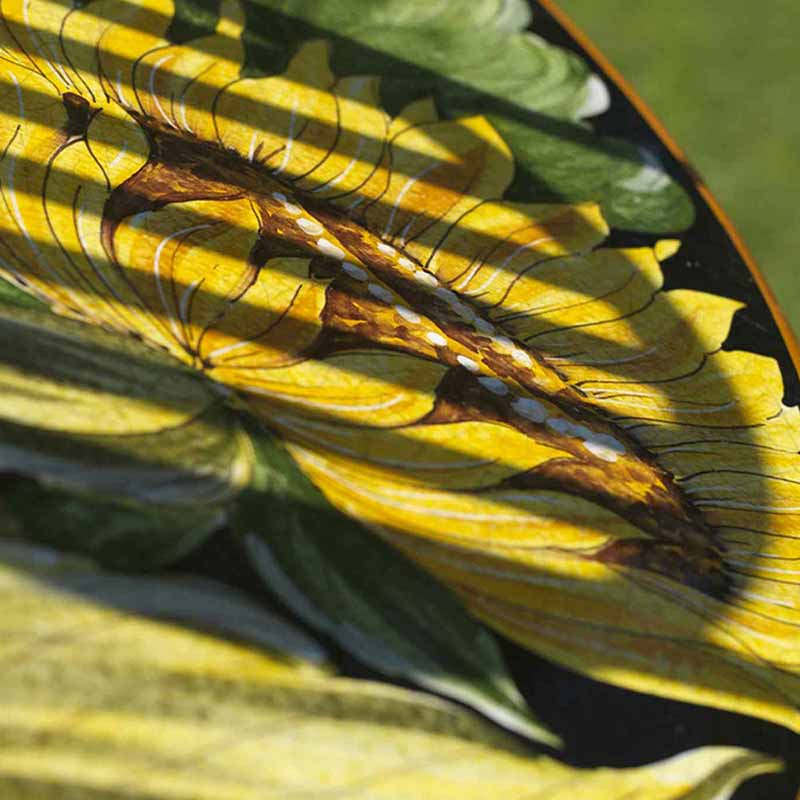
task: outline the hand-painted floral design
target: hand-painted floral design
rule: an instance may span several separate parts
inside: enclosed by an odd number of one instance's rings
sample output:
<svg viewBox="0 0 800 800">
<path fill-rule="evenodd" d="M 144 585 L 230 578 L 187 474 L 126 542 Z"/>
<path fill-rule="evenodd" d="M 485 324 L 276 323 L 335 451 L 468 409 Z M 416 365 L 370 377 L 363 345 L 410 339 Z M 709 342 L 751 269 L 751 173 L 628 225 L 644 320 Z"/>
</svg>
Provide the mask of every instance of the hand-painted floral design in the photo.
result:
<svg viewBox="0 0 800 800">
<path fill-rule="evenodd" d="M 596 204 L 526 204 L 502 200 L 515 172 L 513 153 L 483 116 L 440 120 L 432 100 L 416 101 L 391 118 L 381 107 L 377 78 L 332 74 L 325 40 L 303 43 L 282 75 L 242 78 L 242 13 L 226 2 L 215 34 L 178 45 L 165 38 L 173 10 L 166 0 L 92 3 L 80 10 L 53 0 L 3 1 L 0 254 L 3 274 L 63 316 L 135 338 L 202 375 L 185 402 L 165 405 L 163 427 L 179 427 L 222 399 L 276 433 L 299 466 L 335 508 L 364 524 L 457 592 L 473 614 L 504 635 L 579 671 L 627 687 L 760 716 L 800 730 L 798 543 L 798 411 L 782 406 L 782 378 L 773 359 L 721 349 L 739 302 L 692 290 L 663 291 L 661 265 L 679 246 L 669 239 L 652 248 L 603 248 L 609 230 Z M 111 424 L 105 414 L 81 417 L 82 434 L 147 433 L 151 407 Z M 249 480 L 248 445 L 240 440 L 227 481 L 233 495 Z M 3 417 L 48 427 L 52 422 L 26 419 L 10 399 Z"/>
</svg>

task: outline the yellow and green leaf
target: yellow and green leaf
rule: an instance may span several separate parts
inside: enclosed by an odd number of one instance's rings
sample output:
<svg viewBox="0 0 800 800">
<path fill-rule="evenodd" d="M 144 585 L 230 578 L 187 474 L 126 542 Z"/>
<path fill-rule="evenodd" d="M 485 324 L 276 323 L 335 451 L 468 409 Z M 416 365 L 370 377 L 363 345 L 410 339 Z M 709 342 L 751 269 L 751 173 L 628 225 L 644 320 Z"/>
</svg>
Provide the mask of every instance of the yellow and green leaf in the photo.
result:
<svg viewBox="0 0 800 800">
<path fill-rule="evenodd" d="M 535 754 L 455 705 L 407 690 L 331 676 L 323 665 L 303 659 L 319 656 L 312 643 L 284 623 L 214 585 L 135 580 L 99 572 L 89 564 L 48 551 L 3 545 L 0 571 L 2 687 L 4 746 L 0 755 L 0 788 L 4 796 L 40 800 L 70 797 L 237 800 L 277 798 L 288 794 L 326 792 L 374 799 L 396 797 L 454 798 L 592 797 L 601 800 L 711 800 L 728 795 L 745 779 L 781 768 L 775 760 L 739 748 L 704 747 L 649 766 L 624 770 L 576 770 Z M 203 619 L 190 621 L 251 640 L 246 622 L 257 624 L 257 647 L 177 626 L 170 617 L 181 618 L 186 608 L 203 611 Z M 157 605 L 159 619 L 147 618 Z"/>
<path fill-rule="evenodd" d="M 15 470 L 64 489 L 180 508 L 230 504 L 249 476 L 251 454 L 237 415 L 253 416 L 277 436 L 331 505 L 370 528 L 458 593 L 472 614 L 526 647 L 595 677 L 635 689 L 760 716 L 800 731 L 800 584 L 798 580 L 798 413 L 782 405 L 782 375 L 772 358 L 721 349 L 739 303 L 697 291 L 663 289 L 661 262 L 676 250 L 673 240 L 638 248 L 602 247 L 609 225 L 596 202 L 546 204 L 509 196 L 516 167 L 525 157 L 486 116 L 441 117 L 431 98 L 414 98 L 390 116 L 374 75 L 338 75 L 327 40 L 305 36 L 282 72 L 262 77 L 241 74 L 244 15 L 237 3 L 225 3 L 214 33 L 179 45 L 169 40 L 170 2 L 92 4 L 75 10 L 60 2 L 4 3 L 6 80 L 0 122 L 4 146 L 0 169 L 0 270 L 59 316 L 4 310 L 4 326 L 23 343 L 3 367 L 6 460 Z M 90 323 L 95 337 L 72 341 Z M 153 362 L 138 355 L 148 347 L 159 355 Z M 624 183 L 642 186 L 649 174 Z"/>
<path fill-rule="evenodd" d="M 560 741 L 535 718 L 513 682 L 494 638 L 472 617 L 450 591 L 348 517 L 333 510 L 278 443 L 262 431 L 251 431 L 257 455 L 253 485 L 241 498 L 235 524 L 253 564 L 271 590 L 306 623 L 335 640 L 345 650 L 383 674 L 411 682 L 467 704 L 509 730 L 553 746 Z"/>
<path fill-rule="evenodd" d="M 45 489 L 26 481 L 5 486 L 1 502 L 6 512 L 18 521 L 29 538 L 89 553 L 121 567 L 151 567 L 174 559 L 191 549 L 226 521 L 228 503 L 250 480 L 252 450 L 234 414 L 223 407 L 219 393 L 172 359 L 133 340 L 32 309 L 0 308 L 0 335 L 8 344 L 0 359 L 0 464 L 3 471 L 35 477 Z"/>
</svg>

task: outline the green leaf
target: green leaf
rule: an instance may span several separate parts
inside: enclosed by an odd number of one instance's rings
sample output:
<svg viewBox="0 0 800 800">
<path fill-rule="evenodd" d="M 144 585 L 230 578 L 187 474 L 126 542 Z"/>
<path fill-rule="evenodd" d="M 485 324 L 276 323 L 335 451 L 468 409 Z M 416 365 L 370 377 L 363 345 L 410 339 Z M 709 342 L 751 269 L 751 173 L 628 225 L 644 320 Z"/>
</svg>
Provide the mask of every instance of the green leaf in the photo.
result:
<svg viewBox="0 0 800 800">
<path fill-rule="evenodd" d="M 106 566 L 119 569 L 138 570 L 152 570 L 175 561 L 187 554 L 225 522 L 226 512 L 223 508 L 203 507 L 182 509 L 111 500 L 97 495 L 73 493 L 44 487 L 33 481 L 18 480 L 6 485 L 0 500 L 1 517 L 18 538 L 90 555 Z"/>
<path fill-rule="evenodd" d="M 284 448 L 267 434 L 253 433 L 257 457 L 256 477 L 252 489 L 242 494 L 234 525 L 242 533 L 251 561 L 268 586 L 299 616 L 363 662 L 386 675 L 410 681 L 470 705 L 504 727 L 556 747 L 560 740 L 533 717 L 510 677 L 494 637 L 472 617 L 453 593 L 380 539 L 334 509 L 298 469 Z"/>
<path fill-rule="evenodd" d="M 525 124 L 500 114 L 489 114 L 490 119 L 514 152 L 517 168 L 514 181 L 507 193 L 510 199 L 525 201 L 532 199 L 554 202 L 599 201 L 604 216 L 612 227 L 661 234 L 683 231 L 694 222 L 694 207 L 686 192 L 663 171 L 653 155 L 618 139 L 600 138 L 584 127 L 573 123 L 540 118 L 538 124 Z"/>
<path fill-rule="evenodd" d="M 176 574 L 158 577 L 115 574 L 100 569 L 92 560 L 46 547 L 0 538 L 0 574 L 16 570 L 18 579 L 34 579 L 45 584 L 55 597 L 63 597 L 68 614 L 74 614 L 74 606 L 96 605 L 129 615 L 174 622 L 213 634 L 247 642 L 269 651 L 281 658 L 298 664 L 323 665 L 327 658 L 324 650 L 315 640 L 281 617 L 251 600 L 241 592 L 215 580 Z M 5 601 L 4 608 L 16 606 L 18 600 L 10 601 L 5 593 L 9 590 L 0 583 L 0 595 Z"/>
<path fill-rule="evenodd" d="M 17 484 L 4 500 L 6 512 L 18 520 L 27 537 L 94 554 L 115 565 L 150 568 L 180 556 L 223 522 L 225 507 L 249 478 L 251 449 L 234 413 L 222 406 L 221 399 L 211 385 L 164 355 L 146 348 L 135 340 L 35 310 L 0 308 L 0 338 L 15 345 L 4 349 L 0 361 L 0 470 L 35 479 L 47 491 L 32 483 Z"/>
<path fill-rule="evenodd" d="M 625 770 L 576 770 L 532 753 L 462 708 L 429 696 L 388 686 L 333 677 L 318 666 L 299 660 L 298 640 L 286 641 L 286 624 L 248 608 L 247 615 L 260 617 L 266 648 L 258 649 L 142 617 L 153 606 L 147 596 L 155 584 L 93 573 L 90 565 L 65 562 L 50 551 L 0 548 L 0 653 L 5 665 L 0 694 L 3 711 L 0 757 L 0 795 L 21 800 L 64 800 L 68 798 L 175 800 L 269 800 L 294 796 L 330 796 L 379 800 L 406 798 L 483 800 L 487 797 L 616 800 L 717 800 L 730 794 L 745 778 L 778 769 L 775 760 L 736 748 L 702 748 L 650 766 Z M 212 615 L 217 596 L 227 610 L 230 598 L 209 586 L 196 588 L 198 607 Z M 166 611 L 183 610 L 185 598 L 166 588 Z M 219 613 L 226 624 L 237 617 Z M 235 623 L 231 634 L 242 635 Z"/>
<path fill-rule="evenodd" d="M 37 299 L 30 294 L 19 287 L 8 281 L 0 279 L 0 307 L 4 307 L 9 306 L 23 308 L 43 309 L 47 307 L 45 303 Z"/>
<path fill-rule="evenodd" d="M 531 19 L 526 3 L 491 0 L 441 3 L 424 0 L 383 0 L 366 4 L 353 0 L 313 3 L 302 0 L 253 0 L 246 35 L 249 46 L 249 67 L 259 72 L 282 71 L 290 54 L 302 40 L 330 37 L 334 42 L 333 69 L 338 74 L 380 74 L 384 102 L 392 114 L 419 97 L 433 95 L 442 116 L 451 117 L 486 114 L 512 148 L 518 166 L 513 199 L 538 202 L 599 201 L 611 226 L 659 234 L 684 230 L 692 224 L 695 213 L 689 196 L 648 154 L 615 139 L 598 136 L 581 119 L 606 111 L 609 95 L 603 81 L 591 72 L 583 59 L 525 30 Z"/>
</svg>

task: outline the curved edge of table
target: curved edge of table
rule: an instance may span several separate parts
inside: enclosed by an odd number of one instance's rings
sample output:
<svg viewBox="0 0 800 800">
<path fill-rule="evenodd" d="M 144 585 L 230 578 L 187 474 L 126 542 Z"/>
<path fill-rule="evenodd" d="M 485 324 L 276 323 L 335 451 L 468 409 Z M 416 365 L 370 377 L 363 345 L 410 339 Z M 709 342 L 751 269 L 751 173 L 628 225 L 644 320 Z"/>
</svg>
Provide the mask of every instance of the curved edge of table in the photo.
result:
<svg viewBox="0 0 800 800">
<path fill-rule="evenodd" d="M 713 213 L 746 264 L 768 306 L 786 346 L 796 371 L 800 374 L 800 345 L 767 280 L 738 231 L 713 194 L 689 161 L 686 155 L 655 114 L 631 85 L 590 39 L 553 0 L 536 0 L 539 4 L 601 68 L 632 105 L 657 137 L 661 140 L 673 156 L 684 168 L 701 196 Z"/>
</svg>

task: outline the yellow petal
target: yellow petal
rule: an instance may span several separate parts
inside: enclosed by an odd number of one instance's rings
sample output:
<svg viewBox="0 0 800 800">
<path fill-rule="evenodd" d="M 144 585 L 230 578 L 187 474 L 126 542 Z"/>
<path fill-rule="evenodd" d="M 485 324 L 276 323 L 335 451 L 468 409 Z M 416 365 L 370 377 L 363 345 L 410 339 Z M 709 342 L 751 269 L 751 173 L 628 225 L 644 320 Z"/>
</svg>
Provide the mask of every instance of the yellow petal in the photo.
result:
<svg viewBox="0 0 800 800">
<path fill-rule="evenodd" d="M 234 382 L 239 389 L 247 394 L 249 406 L 269 421 L 282 425 L 284 417 L 290 420 L 299 409 L 323 420 L 338 420 L 384 427 L 389 427 L 418 420 L 433 408 L 436 387 L 447 370 L 441 365 L 396 352 L 362 351 L 338 352 L 323 360 L 305 360 L 287 367 L 254 371 L 245 375 L 217 372 L 218 379 Z"/>
<path fill-rule="evenodd" d="M 143 112 L 164 125 L 184 132 L 203 140 L 212 141 L 216 138 L 216 130 L 211 110 L 220 91 L 238 78 L 244 54 L 241 38 L 244 19 L 242 6 L 234 0 L 226 3 L 221 12 L 216 34 L 181 45 L 165 45 L 149 51 L 135 63 L 134 85 L 137 101 Z"/>
<path fill-rule="evenodd" d="M 2 265 L 7 275 L 41 286 L 41 282 L 52 285 L 52 300 L 69 308 L 80 307 L 82 294 L 80 277 L 56 242 L 43 207 L 43 196 L 51 161 L 65 143 L 66 137 L 62 129 L 67 125 L 67 109 L 58 96 L 53 94 L 47 80 L 34 72 L 14 67 L 7 70 L 9 80 L 0 82 L 0 128 L 4 143 L 4 157 L 0 163 L 0 188 L 6 211 L 0 217 L 0 235 L 3 244 Z M 72 213 L 70 207 L 61 209 L 63 214 Z"/>
<path fill-rule="evenodd" d="M 715 800 L 750 776 L 781 769 L 778 761 L 736 748 L 702 748 L 638 769 L 575 770 L 526 749 L 462 708 L 406 689 L 334 677 L 281 648 L 277 633 L 269 650 L 260 650 L 137 615 L 141 592 L 158 588 L 151 579 L 145 586 L 91 570 L 90 565 L 61 562 L 51 551 L 4 548 L 0 578 L 0 654 L 7 664 L 0 692 L 9 739 L 0 756 L 0 787 L 5 795 L 59 800 L 69 793 L 127 796 L 132 793 L 157 800 L 268 800 L 296 793 L 351 795 L 353 791 L 370 800 L 417 797 L 436 800 L 525 797 L 533 792 L 558 800 L 582 796 L 605 800 Z M 212 604 L 219 589 L 206 585 L 200 589 Z M 101 604 L 100 598 L 132 610 L 128 614 Z"/>
<path fill-rule="evenodd" d="M 497 487 L 498 483 L 512 471 L 503 461 L 481 474 L 480 461 L 467 461 L 457 447 L 469 449 L 464 438 L 481 425 L 443 426 L 434 433 L 448 443 L 450 450 L 411 450 L 402 432 L 386 431 L 382 449 L 397 457 L 376 464 L 312 446 L 293 444 L 289 447 L 296 460 L 335 505 L 382 530 L 397 544 L 431 569 L 431 563 L 419 553 L 438 553 L 445 562 L 470 549 L 474 552 L 508 552 L 510 560 L 534 548 L 559 548 L 592 551 L 618 538 L 641 536 L 637 530 L 598 505 L 554 491 Z M 560 455 L 559 451 L 527 442 L 528 450 L 516 454 L 530 467 Z M 484 424 L 483 438 L 498 433 L 498 444 L 510 445 L 515 437 L 497 426 Z M 418 433 L 411 442 L 426 438 Z M 480 488 L 480 492 L 454 491 Z M 455 441 L 447 441 L 450 433 Z"/>
<path fill-rule="evenodd" d="M 231 84 L 218 97 L 214 108 L 218 139 L 221 144 L 234 150 L 249 161 L 267 166 L 274 175 L 282 175 L 291 180 L 304 176 L 319 165 L 335 142 L 337 119 L 336 98 L 329 90 L 334 79 L 328 68 L 328 47 L 325 42 L 315 41 L 303 45 L 293 59 L 284 75 L 268 78 L 244 78 Z"/>
<path fill-rule="evenodd" d="M 251 286 L 220 315 L 218 307 L 214 314 L 209 314 L 199 348 L 200 357 L 213 377 L 230 385 L 246 383 L 255 369 L 271 369 L 297 360 L 312 346 L 323 330 L 322 314 L 326 301 L 326 282 L 309 276 L 309 261 L 305 259 L 282 258 L 268 260 L 259 270 Z M 199 326 L 198 317 L 202 310 L 193 308 L 191 320 L 194 325 Z M 214 285 L 208 282 L 208 292 Z M 208 306 L 208 297 L 202 300 Z"/>
<path fill-rule="evenodd" d="M 368 202 L 364 217 L 368 227 L 382 237 L 402 246 L 426 234 L 436 242 L 446 233 L 450 225 L 485 199 L 499 197 L 511 181 L 513 165 L 509 149 L 484 117 L 473 117 L 450 122 L 444 121 L 410 127 L 395 136 L 390 144 L 391 166 L 382 167 L 362 192 Z"/>
<path fill-rule="evenodd" d="M 478 299 L 483 307 L 501 304 L 511 285 L 533 269 L 538 262 L 588 249 L 602 241 L 608 230 L 595 204 L 571 207 L 528 205 L 495 202 L 481 204 L 461 218 L 449 231 L 444 241 L 432 241 L 434 249 L 430 254 L 421 246 L 432 238 L 428 234 L 411 248 L 437 277 L 458 293 Z"/>
<path fill-rule="evenodd" d="M 183 360 L 194 363 L 205 331 L 217 322 L 224 325 L 224 315 L 230 305 L 239 300 L 256 279 L 257 267 L 249 258 L 258 237 L 258 218 L 247 201 L 218 202 L 212 200 L 173 204 L 161 211 L 145 212 L 125 220 L 114 232 L 115 257 L 143 305 L 138 326 L 153 331 L 154 340 Z M 253 319 L 251 331 L 255 334 L 262 324 Z"/>
<path fill-rule="evenodd" d="M 33 70 L 48 84 L 50 93 L 58 95 L 65 91 L 74 90 L 77 83 L 75 75 L 63 61 L 60 33 L 61 26 L 71 9 L 71 4 L 65 0 L 5 0 L 2 4 L 2 16 L 9 41 L 4 42 L 5 47 L 10 53 L 12 60 Z"/>
<path fill-rule="evenodd" d="M 110 98 L 124 108 L 139 111 L 134 82 L 136 63 L 142 55 L 152 50 L 169 46 L 169 41 L 164 37 L 172 20 L 174 5 L 172 0 L 138 0 L 134 3 L 113 3 L 110 24 L 106 22 L 96 43 L 96 54 L 103 89 Z M 99 14 L 107 10 L 98 8 Z"/>
<path fill-rule="evenodd" d="M 719 349 L 727 335 L 734 313 L 742 307 L 741 303 L 714 295 L 687 290 L 675 290 L 657 293 L 650 305 L 633 317 L 606 323 L 582 336 L 580 331 L 571 333 L 557 331 L 539 338 L 537 344 L 545 349 L 571 353 L 565 358 L 554 356 L 552 360 L 564 374 L 585 391 L 617 389 L 625 382 L 660 382 L 688 375 L 698 369 L 708 354 Z"/>
<path fill-rule="evenodd" d="M 549 459 L 569 455 L 555 448 L 538 444 L 510 426 L 497 423 L 464 422 L 410 426 L 397 430 L 352 428 L 296 418 L 281 422 L 288 434 L 306 443 L 307 447 L 324 448 L 347 465 L 351 478 L 361 464 L 364 469 L 360 479 L 378 484 L 383 483 L 453 490 L 477 489 L 495 485 L 506 478 L 528 470 Z"/>
</svg>

